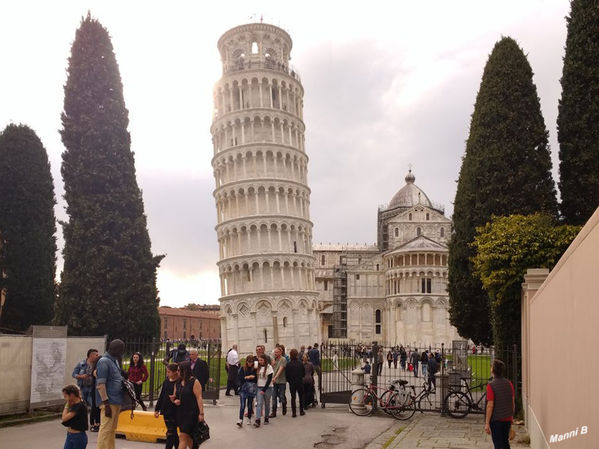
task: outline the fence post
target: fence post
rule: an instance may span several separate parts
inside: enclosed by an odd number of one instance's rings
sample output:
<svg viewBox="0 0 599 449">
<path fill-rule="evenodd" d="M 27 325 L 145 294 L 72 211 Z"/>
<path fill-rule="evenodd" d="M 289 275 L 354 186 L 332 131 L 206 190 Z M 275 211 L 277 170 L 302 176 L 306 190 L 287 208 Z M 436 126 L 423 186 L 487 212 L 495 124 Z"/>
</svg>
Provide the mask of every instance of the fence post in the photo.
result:
<svg viewBox="0 0 599 449">
<path fill-rule="evenodd" d="M 371 372 L 371 381 L 372 385 L 376 387 L 378 385 L 377 380 L 379 367 L 378 356 L 379 349 L 378 342 L 374 341 L 372 343 L 372 350 L 371 348 L 373 360 Z"/>
<path fill-rule="evenodd" d="M 441 416 L 447 416 L 447 409 L 446 398 L 448 390 L 448 377 L 445 372 L 445 356 L 444 343 L 441 343 L 441 375 L 439 376 L 441 393 Z"/>
<path fill-rule="evenodd" d="M 155 379 L 155 347 L 156 349 L 155 341 L 155 337 L 152 337 L 151 345 L 150 374 L 150 382 L 149 401 L 149 405 L 153 407 L 154 395 L 154 389 L 155 387 L 154 383 Z"/>
</svg>

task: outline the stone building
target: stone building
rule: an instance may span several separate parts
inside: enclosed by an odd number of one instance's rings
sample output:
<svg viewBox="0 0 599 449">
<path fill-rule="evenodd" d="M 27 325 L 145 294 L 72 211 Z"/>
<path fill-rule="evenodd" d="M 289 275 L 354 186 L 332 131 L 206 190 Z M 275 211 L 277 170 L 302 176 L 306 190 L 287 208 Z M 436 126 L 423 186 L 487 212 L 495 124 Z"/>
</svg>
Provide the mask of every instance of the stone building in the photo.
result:
<svg viewBox="0 0 599 449">
<path fill-rule="evenodd" d="M 160 325 L 160 336 L 162 339 L 179 340 L 185 340 L 193 338 L 203 340 L 220 339 L 220 318 L 212 312 L 194 311 L 182 308 L 159 307 Z"/>
<path fill-rule="evenodd" d="M 322 338 L 365 343 L 376 341 L 391 345 L 400 344 L 420 347 L 450 342 L 458 336 L 457 331 L 449 324 L 447 283 L 448 265 L 448 250 L 447 245 L 451 232 L 451 220 L 444 216 L 444 208 L 431 202 L 425 193 L 415 183 L 415 177 L 410 170 L 405 179 L 406 185 L 395 194 L 388 205 L 378 209 L 378 243 L 371 245 L 314 245 L 313 252 L 316 259 L 315 273 L 317 289 L 320 295 Z"/>
<path fill-rule="evenodd" d="M 216 229 L 219 246 L 219 272 L 221 283 L 221 332 L 224 347 L 238 342 L 241 353 L 253 351 L 256 344 L 264 344 L 271 349 L 276 341 L 290 347 L 319 339 L 318 324 L 318 296 L 314 283 L 312 245 L 312 225 L 309 214 L 310 190 L 307 185 L 307 170 L 308 158 L 305 150 L 303 114 L 303 89 L 298 72 L 289 65 L 292 40 L 288 33 L 277 27 L 260 22 L 236 27 L 224 33 L 217 43 L 222 61 L 222 76 L 214 88 L 214 116 L 211 130 L 214 153 L 212 162 L 216 186 L 214 193 L 217 211 Z"/>
</svg>

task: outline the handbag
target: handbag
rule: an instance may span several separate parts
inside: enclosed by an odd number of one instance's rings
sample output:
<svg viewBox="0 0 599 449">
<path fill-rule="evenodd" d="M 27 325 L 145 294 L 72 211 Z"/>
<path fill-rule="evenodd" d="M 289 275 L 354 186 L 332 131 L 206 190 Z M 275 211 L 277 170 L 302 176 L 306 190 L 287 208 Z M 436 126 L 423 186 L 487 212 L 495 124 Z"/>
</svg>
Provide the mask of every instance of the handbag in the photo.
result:
<svg viewBox="0 0 599 449">
<path fill-rule="evenodd" d="M 192 435 L 193 443 L 194 448 L 198 446 L 203 442 L 210 438 L 209 428 L 208 424 L 204 421 L 205 422 L 200 422 L 194 427 Z"/>
<path fill-rule="evenodd" d="M 245 382 L 244 382 L 241 388 L 241 393 L 242 393 L 249 397 L 255 397 L 257 393 L 257 383 L 255 382 L 251 382 L 247 381 Z"/>
</svg>

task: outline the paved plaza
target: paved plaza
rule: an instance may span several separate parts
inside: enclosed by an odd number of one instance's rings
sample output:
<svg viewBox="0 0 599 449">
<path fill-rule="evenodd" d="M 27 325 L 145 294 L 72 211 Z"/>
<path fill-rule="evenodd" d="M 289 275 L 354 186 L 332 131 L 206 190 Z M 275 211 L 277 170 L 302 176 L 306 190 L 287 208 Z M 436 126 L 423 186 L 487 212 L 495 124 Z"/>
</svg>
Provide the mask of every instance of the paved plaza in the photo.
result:
<svg viewBox="0 0 599 449">
<path fill-rule="evenodd" d="M 324 409 L 319 407 L 310 409 L 304 417 L 291 418 L 291 413 L 272 419 L 270 424 L 257 429 L 247 425 L 240 429 L 236 427 L 239 403 L 238 397 L 222 397 L 218 405 L 205 404 L 206 418 L 211 428 L 211 439 L 201 446 L 218 448 L 229 447 L 244 447 L 248 449 L 262 449 L 267 441 L 280 438 L 281 446 L 290 449 L 316 448 L 321 449 L 365 449 L 458 448 L 467 449 L 492 448 L 491 439 L 483 432 L 483 419 L 482 415 L 470 416 L 462 420 L 442 417 L 437 413 L 417 414 L 409 421 L 401 422 L 382 414 L 372 417 L 358 417 L 349 412 L 346 405 L 329 405 Z M 64 444 L 65 430 L 57 420 L 0 428 L 0 449 L 29 449 L 33 447 L 60 448 Z M 155 449 L 164 447 L 163 443 L 152 444 L 117 439 L 116 448 L 121 449 Z M 97 433 L 88 432 L 88 449 L 96 448 Z M 529 446 L 520 444 L 512 444 L 516 448 Z M 523 426 L 517 426 L 518 431 L 523 434 Z"/>
</svg>

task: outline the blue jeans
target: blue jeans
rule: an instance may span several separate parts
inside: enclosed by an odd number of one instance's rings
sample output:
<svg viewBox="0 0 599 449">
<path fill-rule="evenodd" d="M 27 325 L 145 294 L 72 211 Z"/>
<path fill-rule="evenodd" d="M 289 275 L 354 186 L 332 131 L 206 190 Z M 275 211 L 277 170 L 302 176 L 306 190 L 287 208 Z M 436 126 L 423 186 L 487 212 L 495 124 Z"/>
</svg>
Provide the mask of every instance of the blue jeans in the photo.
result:
<svg viewBox="0 0 599 449">
<path fill-rule="evenodd" d="M 277 407 L 277 397 L 282 405 L 286 405 L 286 398 L 285 394 L 286 390 L 286 383 L 283 383 L 279 384 L 274 384 L 273 393 L 274 396 L 272 408 L 276 413 Z"/>
<path fill-rule="evenodd" d="M 85 432 L 73 433 L 67 432 L 66 440 L 64 445 L 64 449 L 85 449 L 88 441 L 87 436 Z"/>
<path fill-rule="evenodd" d="M 264 408 L 264 416 L 268 419 L 270 412 L 270 406 L 271 398 L 273 394 L 273 387 L 269 386 L 264 394 L 262 394 L 262 390 L 259 386 L 258 391 L 256 398 L 256 420 L 261 419 L 263 406 Z"/>
<path fill-rule="evenodd" d="M 422 362 L 422 367 L 421 372 L 422 370 L 422 376 L 425 377 L 426 377 L 427 373 L 427 369 L 428 367 L 426 363 L 424 362 Z"/>
<path fill-rule="evenodd" d="M 254 396 L 250 396 L 245 394 L 246 393 L 240 393 L 240 403 L 239 420 L 243 420 L 244 412 L 247 405 L 248 413 L 248 418 L 251 419 L 253 410 L 253 404 Z"/>
<path fill-rule="evenodd" d="M 500 421 L 491 421 L 490 424 L 491 435 L 494 446 L 495 449 L 510 449 L 509 438 L 509 434 L 512 422 L 506 421 L 508 422 Z"/>
</svg>

